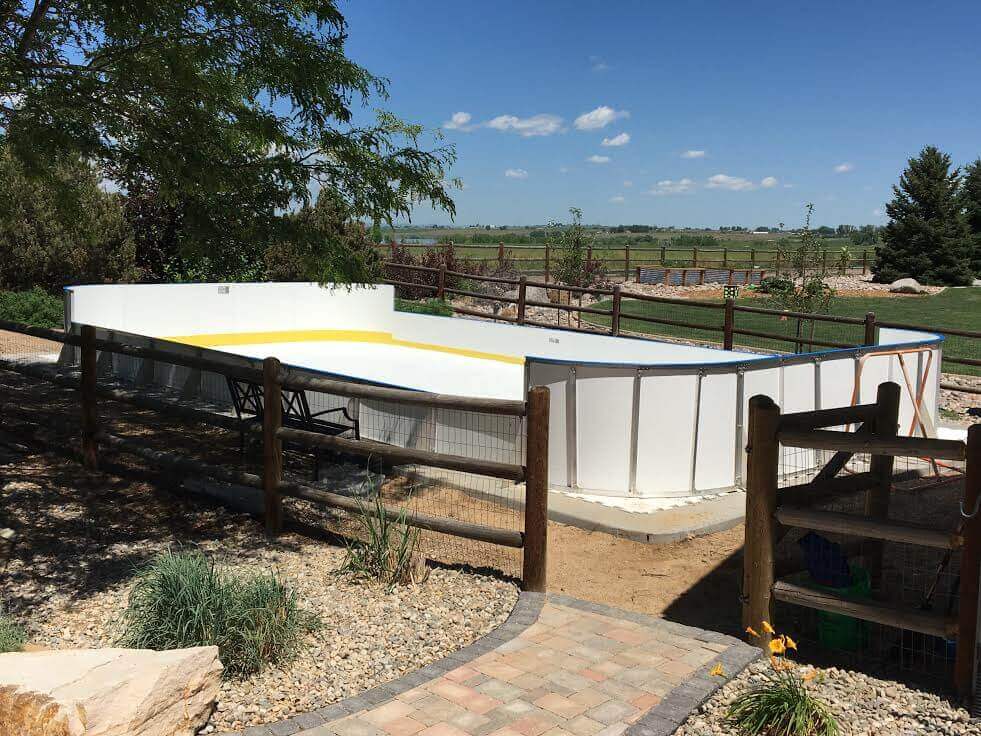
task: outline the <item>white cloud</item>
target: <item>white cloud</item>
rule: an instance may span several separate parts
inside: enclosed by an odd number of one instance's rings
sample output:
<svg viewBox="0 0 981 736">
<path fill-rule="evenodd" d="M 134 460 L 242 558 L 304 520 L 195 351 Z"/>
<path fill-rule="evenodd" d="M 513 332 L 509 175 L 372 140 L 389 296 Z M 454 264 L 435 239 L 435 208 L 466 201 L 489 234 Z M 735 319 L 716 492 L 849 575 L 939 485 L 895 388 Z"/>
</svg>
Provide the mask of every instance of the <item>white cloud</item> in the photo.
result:
<svg viewBox="0 0 981 736">
<path fill-rule="evenodd" d="M 608 71 L 611 67 L 600 57 L 592 54 L 589 58 L 592 70 L 598 72 Z"/>
<path fill-rule="evenodd" d="M 834 173 L 846 173 L 851 171 L 854 169 L 854 165 L 849 162 L 844 162 L 839 164 L 834 167 Z"/>
<path fill-rule="evenodd" d="M 720 173 L 709 177 L 706 184 L 706 188 L 713 189 L 724 189 L 732 191 L 743 191 L 753 189 L 755 185 L 750 181 L 741 177 L 735 177 Z"/>
<path fill-rule="evenodd" d="M 669 180 L 669 179 L 658 181 L 654 187 L 647 191 L 647 193 L 656 196 L 679 194 L 689 193 L 694 191 L 695 187 L 695 181 L 689 178 L 683 178 L 679 180 Z"/>
<path fill-rule="evenodd" d="M 615 203 L 617 204 L 625 202 L 625 197 L 621 195 L 615 195 L 609 199 L 609 203 Z"/>
<path fill-rule="evenodd" d="M 625 110 L 618 111 L 608 106 L 600 106 L 589 112 L 583 114 L 577 117 L 574 122 L 574 126 L 580 130 L 594 130 L 602 128 L 611 123 L 619 119 L 629 117 L 629 112 Z"/>
<path fill-rule="evenodd" d="M 630 134 L 623 132 L 611 138 L 604 137 L 601 143 L 602 146 L 609 147 L 617 147 L 626 145 L 630 140 Z"/>
<path fill-rule="evenodd" d="M 472 118 L 471 114 L 466 112 L 460 111 L 452 114 L 451 118 L 441 126 L 445 129 L 452 130 L 469 131 L 474 128 L 470 125 Z"/>
<path fill-rule="evenodd" d="M 633 181 L 629 180 L 625 180 L 622 185 L 627 188 L 634 186 L 633 185 Z"/>
<path fill-rule="evenodd" d="M 510 168 L 505 170 L 504 176 L 508 178 L 519 179 L 528 179 L 528 173 L 526 170 L 518 168 Z"/>
<path fill-rule="evenodd" d="M 687 159 L 697 159 L 706 157 L 706 150 L 690 150 L 692 149 L 684 151 L 681 155 L 681 157 Z"/>
<path fill-rule="evenodd" d="M 500 115 L 484 124 L 488 127 L 502 131 L 514 131 L 524 137 L 545 136 L 559 132 L 562 128 L 562 118 L 558 116 L 549 114 L 538 114 L 527 118 L 522 118 L 512 115 Z"/>
<path fill-rule="evenodd" d="M 772 188 L 777 186 L 778 182 L 777 178 L 772 176 L 767 176 L 761 180 L 760 185 L 763 188 Z"/>
<path fill-rule="evenodd" d="M 605 164 L 610 162 L 610 156 L 595 155 L 595 154 L 586 159 L 587 162 L 595 164 Z"/>
</svg>

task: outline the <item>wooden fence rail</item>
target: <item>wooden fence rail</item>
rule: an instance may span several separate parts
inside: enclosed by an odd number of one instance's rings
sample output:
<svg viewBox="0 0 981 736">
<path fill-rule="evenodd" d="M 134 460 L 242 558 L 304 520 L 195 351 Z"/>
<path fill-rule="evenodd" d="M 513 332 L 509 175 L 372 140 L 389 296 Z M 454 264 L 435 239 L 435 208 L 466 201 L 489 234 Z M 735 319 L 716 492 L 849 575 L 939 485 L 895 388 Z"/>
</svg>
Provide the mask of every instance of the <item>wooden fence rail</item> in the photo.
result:
<svg viewBox="0 0 981 736">
<path fill-rule="evenodd" d="M 107 338 L 98 338 L 93 326 L 81 325 L 77 335 L 0 320 L 0 329 L 78 346 L 81 374 L 79 382 L 81 443 L 80 454 L 87 468 L 98 468 L 99 446 L 137 456 L 149 463 L 174 472 L 195 474 L 259 489 L 263 494 L 263 517 L 268 534 L 277 535 L 283 526 L 282 497 L 292 497 L 353 513 L 377 514 L 373 505 L 308 485 L 286 482 L 283 478 L 283 440 L 309 447 L 326 447 L 340 452 L 370 456 L 393 465 L 419 464 L 525 483 L 524 530 L 520 532 L 383 506 L 384 511 L 414 527 L 524 550 L 522 584 L 525 590 L 544 592 L 546 588 L 549 390 L 543 386 L 530 388 L 526 401 L 480 399 L 402 390 L 330 379 L 282 366 L 275 357 L 241 366 L 164 347 L 146 348 Z M 178 454 L 154 450 L 133 439 L 120 437 L 105 430 L 99 421 L 98 400 L 100 396 L 187 418 L 201 419 L 205 413 L 199 409 L 147 399 L 138 392 L 100 387 L 98 383 L 98 355 L 99 351 L 169 363 L 261 383 L 263 394 L 262 426 L 247 425 L 247 430 L 261 434 L 263 453 L 262 475 L 194 460 Z M 525 465 L 519 465 L 400 447 L 379 442 L 336 437 L 282 426 L 282 390 L 309 390 L 353 398 L 431 408 L 524 418 L 526 429 Z M 228 428 L 236 428 L 230 421 L 210 422 Z"/>
<path fill-rule="evenodd" d="M 434 274 L 434 284 L 410 282 L 386 277 L 383 282 L 402 288 L 429 291 L 442 300 L 447 295 L 465 296 L 474 300 L 516 305 L 514 315 L 504 311 L 493 313 L 454 304 L 450 305 L 454 313 L 505 322 L 552 327 L 556 325 L 528 318 L 527 307 L 551 309 L 571 315 L 594 315 L 609 318 L 608 334 L 619 335 L 623 329 L 624 320 L 689 329 L 700 333 L 722 333 L 717 344 L 730 351 L 737 345 L 736 336 L 750 337 L 792 346 L 792 352 L 798 353 L 816 347 L 821 348 L 844 349 L 877 344 L 877 329 L 886 328 L 920 331 L 973 341 L 981 348 L 981 331 L 925 326 L 878 320 L 875 312 L 870 311 L 863 318 L 799 312 L 740 304 L 729 298 L 721 302 L 635 293 L 625 290 L 623 285 L 584 287 L 548 282 L 548 274 L 543 282 L 523 276 L 512 278 L 477 275 L 435 268 L 388 262 L 383 264 L 386 271 L 398 273 L 398 269 Z M 862 339 L 849 342 L 751 329 L 740 324 L 739 316 L 744 314 L 772 316 L 780 320 L 791 319 L 807 323 L 863 327 Z M 632 313 L 623 307 L 627 301 L 679 306 L 716 314 L 690 321 L 671 317 Z M 527 298 L 527 287 L 543 288 L 550 292 L 611 298 L 611 309 L 573 303 L 571 299 L 546 302 Z M 514 287 L 510 295 L 487 293 L 470 288 L 464 289 L 445 285 L 447 276 L 477 284 L 484 283 Z M 973 368 L 981 367 L 981 359 L 950 354 L 949 349 L 943 356 L 944 363 Z M 981 395 L 981 389 L 944 380 L 940 387 L 946 390 Z M 594 333 L 603 330 L 599 324 L 573 324 L 561 328 Z M 661 339 L 656 334 L 649 339 Z"/>
<path fill-rule="evenodd" d="M 981 495 L 981 424 L 970 427 L 967 442 L 897 436 L 900 389 L 894 382 L 879 385 L 876 404 L 781 415 L 779 407 L 767 396 L 753 396 L 749 402 L 747 462 L 745 547 L 743 578 L 743 624 L 756 627 L 765 620 L 777 627 L 773 602 L 778 601 L 931 635 L 958 639 L 954 666 L 954 684 L 963 695 L 970 691 L 977 639 L 978 581 L 981 570 L 981 513 L 968 516 Z M 875 590 L 880 584 L 884 541 L 959 552 L 961 557 L 957 615 L 945 616 L 877 601 L 856 601 L 827 590 L 776 578 L 777 543 L 790 527 L 862 538 L 862 554 Z M 889 518 L 894 456 L 911 456 L 927 459 L 967 460 L 962 512 L 968 517 L 955 529 L 944 529 Z M 839 451 L 813 482 L 779 490 L 778 480 L 781 446 Z M 852 514 L 816 509 L 811 506 L 828 498 L 865 491 L 864 514 Z M 855 453 L 871 453 L 870 470 L 850 476 L 834 477 Z M 857 432 L 838 432 L 820 428 L 862 422 Z M 767 647 L 770 637 L 764 634 L 762 645 Z"/>
</svg>

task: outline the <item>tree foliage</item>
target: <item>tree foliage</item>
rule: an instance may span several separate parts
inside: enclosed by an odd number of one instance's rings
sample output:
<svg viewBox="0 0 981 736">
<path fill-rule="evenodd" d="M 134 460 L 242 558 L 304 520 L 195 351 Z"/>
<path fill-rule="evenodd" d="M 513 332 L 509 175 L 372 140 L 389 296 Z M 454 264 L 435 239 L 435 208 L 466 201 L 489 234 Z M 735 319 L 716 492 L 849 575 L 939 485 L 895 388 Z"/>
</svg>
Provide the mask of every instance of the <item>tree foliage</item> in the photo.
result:
<svg viewBox="0 0 981 736">
<path fill-rule="evenodd" d="M 351 218 L 346 211 L 344 202 L 326 190 L 322 190 L 314 206 L 306 207 L 285 217 L 284 237 L 271 245 L 264 253 L 266 279 L 282 281 L 318 281 L 322 283 L 373 283 L 381 277 L 381 258 L 363 224 Z"/>
<path fill-rule="evenodd" d="M 93 283 L 133 279 L 139 275 L 134 262 L 134 244 L 118 195 L 102 191 L 97 174 L 87 165 L 77 160 L 63 162 L 39 179 L 28 176 L 21 165 L 5 149 L 0 150 L 0 289 L 27 290 L 37 286 L 53 293 L 68 284 Z"/>
<path fill-rule="evenodd" d="M 127 192 L 152 192 L 160 211 L 177 210 L 181 250 L 196 251 L 202 269 L 236 259 L 227 251 L 247 249 L 249 243 L 267 243 L 281 235 L 279 214 L 310 203 L 311 184 L 331 192 L 352 216 L 384 220 L 409 216 L 414 203 L 427 202 L 452 214 L 455 209 L 444 182 L 455 152 L 437 141 L 429 151 L 422 146 L 423 129 L 382 111 L 366 123 L 356 118 L 356 109 L 386 97 L 386 82 L 345 57 L 346 23 L 334 0 L 255 1 L 221 0 L 137 0 L 121 3 L 74 0 L 13 1 L 0 3 L 0 138 L 31 173 L 48 172 L 80 156 Z"/>
<path fill-rule="evenodd" d="M 981 278 L 981 157 L 964 168 L 962 199 L 967 225 L 971 235 L 971 269 L 974 277 Z"/>
<path fill-rule="evenodd" d="M 891 221 L 882 230 L 883 244 L 878 248 L 873 273 L 876 281 L 888 283 L 900 278 L 911 277 L 925 283 L 955 285 L 962 285 L 971 281 L 971 243 L 959 196 L 960 171 L 952 167 L 950 157 L 933 146 L 927 146 L 914 158 L 909 159 L 898 185 L 893 187 L 894 197 L 885 207 Z"/>
</svg>

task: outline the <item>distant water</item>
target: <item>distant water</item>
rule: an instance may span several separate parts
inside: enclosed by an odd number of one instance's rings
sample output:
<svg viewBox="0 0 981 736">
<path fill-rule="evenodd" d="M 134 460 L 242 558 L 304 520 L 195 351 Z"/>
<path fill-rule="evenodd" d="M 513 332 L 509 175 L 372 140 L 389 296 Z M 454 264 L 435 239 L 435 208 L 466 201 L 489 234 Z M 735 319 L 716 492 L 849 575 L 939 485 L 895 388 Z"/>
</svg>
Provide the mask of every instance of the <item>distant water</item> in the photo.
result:
<svg viewBox="0 0 981 736">
<path fill-rule="evenodd" d="M 421 237 L 413 236 L 411 237 L 403 237 L 399 238 L 400 241 L 408 244 L 419 245 L 433 245 L 437 243 L 436 238 L 426 237 Z"/>
</svg>

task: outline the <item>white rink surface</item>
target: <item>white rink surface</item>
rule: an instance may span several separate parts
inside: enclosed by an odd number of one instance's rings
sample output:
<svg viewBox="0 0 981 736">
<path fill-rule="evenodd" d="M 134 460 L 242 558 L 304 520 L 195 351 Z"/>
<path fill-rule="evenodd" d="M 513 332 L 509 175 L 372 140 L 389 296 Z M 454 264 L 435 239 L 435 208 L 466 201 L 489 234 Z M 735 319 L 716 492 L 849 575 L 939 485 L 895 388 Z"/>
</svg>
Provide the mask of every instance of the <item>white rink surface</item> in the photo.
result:
<svg viewBox="0 0 981 736">
<path fill-rule="evenodd" d="M 339 377 L 352 377 L 396 387 L 444 394 L 493 399 L 520 400 L 524 398 L 524 366 L 506 362 L 405 346 L 362 342 L 325 341 L 321 342 L 293 342 L 224 346 L 215 349 L 252 358 L 277 357 L 282 363 L 332 374 Z"/>
</svg>

